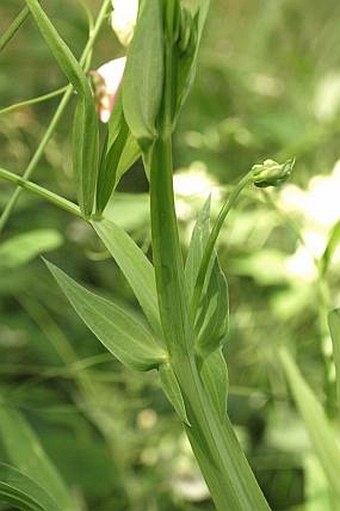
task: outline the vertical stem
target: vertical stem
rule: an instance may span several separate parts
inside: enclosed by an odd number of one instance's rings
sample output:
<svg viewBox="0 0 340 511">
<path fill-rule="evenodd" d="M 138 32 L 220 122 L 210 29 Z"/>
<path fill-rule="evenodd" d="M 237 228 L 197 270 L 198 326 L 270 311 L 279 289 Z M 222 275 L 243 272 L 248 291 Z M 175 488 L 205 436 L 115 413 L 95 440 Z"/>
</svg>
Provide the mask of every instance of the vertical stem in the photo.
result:
<svg viewBox="0 0 340 511">
<path fill-rule="evenodd" d="M 159 122 L 160 135 L 151 149 L 150 169 L 151 231 L 157 290 L 162 324 L 171 362 L 183 394 L 191 427 L 186 428 L 188 436 L 217 508 L 220 511 L 264 511 L 269 509 L 267 504 L 236 438 L 231 424 L 228 418 L 222 419 L 215 409 L 201 382 L 193 350 L 194 334 L 189 312 L 189 307 L 185 285 L 183 263 L 180 247 L 175 209 L 172 175 L 173 170 L 172 159 L 172 103 L 174 83 L 173 68 L 173 42 L 172 38 L 175 9 L 179 7 L 175 0 L 164 1 L 165 25 L 165 72 L 163 100 Z M 214 231 L 216 238 L 219 233 Z"/>
</svg>

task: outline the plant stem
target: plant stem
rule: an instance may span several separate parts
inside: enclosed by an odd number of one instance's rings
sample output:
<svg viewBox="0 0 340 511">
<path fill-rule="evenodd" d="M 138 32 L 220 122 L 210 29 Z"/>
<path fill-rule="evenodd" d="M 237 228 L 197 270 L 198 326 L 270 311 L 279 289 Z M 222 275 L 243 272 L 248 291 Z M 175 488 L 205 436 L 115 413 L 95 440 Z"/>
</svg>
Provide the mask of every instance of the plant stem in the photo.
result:
<svg viewBox="0 0 340 511">
<path fill-rule="evenodd" d="M 78 217 L 83 218 L 83 217 L 78 206 L 70 201 L 46 189 L 11 172 L 4 169 L 0 168 L 0 178 L 17 185 L 39 196 L 58 207 Z"/>
<path fill-rule="evenodd" d="M 5 32 L 0 38 L 0 52 L 3 50 L 15 34 L 20 28 L 27 18 L 29 16 L 30 12 L 27 6 L 22 9 Z"/>
<path fill-rule="evenodd" d="M 162 323 L 170 355 L 172 366 L 177 376 L 186 404 L 191 428 L 187 428 L 187 433 L 218 510 L 223 511 L 249 511 L 269 509 L 245 457 L 235 437 L 230 420 L 221 420 L 202 386 L 193 352 L 192 345 L 193 335 L 186 308 L 186 296 L 182 271 L 183 266 L 180 254 L 172 184 L 171 139 L 160 139 L 154 145 L 151 161 L 151 219 L 154 263 Z"/>
<path fill-rule="evenodd" d="M 45 101 L 62 94 L 62 93 L 66 92 L 68 86 L 64 86 L 55 90 L 37 97 L 33 98 L 5 107 L 0 110 L 0 115 L 14 111 L 18 109 Z"/>
<path fill-rule="evenodd" d="M 73 89 L 72 85 L 69 85 L 42 139 L 22 177 L 25 179 L 29 179 L 32 175 L 44 152 L 45 148 L 56 128 L 66 108 L 73 93 Z M 88 57 L 91 54 L 92 48 L 107 14 L 108 8 L 110 4 L 110 0 L 104 0 L 93 28 L 90 32 L 89 37 L 79 62 L 83 66 L 89 64 Z M 13 210 L 22 190 L 19 186 L 14 192 L 5 207 L 0 218 L 0 235 L 4 228 Z"/>
<path fill-rule="evenodd" d="M 164 96 L 160 118 L 160 135 L 151 149 L 150 170 L 151 227 L 153 252 L 158 298 L 162 325 L 171 363 L 181 388 L 191 426 L 186 429 L 190 441 L 217 508 L 220 511 L 242 511 L 269 510 L 267 504 L 236 438 L 229 419 L 222 419 L 215 409 L 202 384 L 194 355 L 194 335 L 192 325 L 190 321 L 188 304 L 175 210 L 172 174 L 171 104 L 172 92 L 172 42 L 170 37 L 166 40 Z M 221 212 L 211 238 L 207 254 L 211 254 L 220 228 L 227 213 L 243 187 L 249 181 L 247 176 L 233 193 L 228 206 L 224 207 Z M 167 16 L 174 12 L 167 3 Z M 172 26 L 171 20 L 167 19 L 167 28 Z"/>
<path fill-rule="evenodd" d="M 191 308 L 191 315 L 193 322 L 196 314 L 205 280 L 210 260 L 218 237 L 224 222 L 228 214 L 234 206 L 242 190 L 252 181 L 253 171 L 251 170 L 243 177 L 235 187 L 227 201 L 223 205 L 213 226 L 203 255 L 193 293 Z"/>
</svg>

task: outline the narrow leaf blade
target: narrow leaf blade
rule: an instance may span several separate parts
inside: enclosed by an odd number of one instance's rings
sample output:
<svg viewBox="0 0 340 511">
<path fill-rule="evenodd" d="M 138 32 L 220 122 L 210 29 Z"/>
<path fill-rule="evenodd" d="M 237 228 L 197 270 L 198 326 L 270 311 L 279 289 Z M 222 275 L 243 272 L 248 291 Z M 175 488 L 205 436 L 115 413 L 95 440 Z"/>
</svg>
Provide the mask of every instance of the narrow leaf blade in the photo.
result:
<svg viewBox="0 0 340 511">
<path fill-rule="evenodd" d="M 316 397 L 307 383 L 301 374 L 297 366 L 285 348 L 280 350 L 280 356 L 283 366 L 294 400 L 308 432 L 314 450 L 327 477 L 329 484 L 336 495 L 340 498 L 339 473 L 340 475 L 340 450 L 338 440 L 335 435 L 330 424 L 327 419 L 325 413 Z"/>
<path fill-rule="evenodd" d="M 122 308 L 86 289 L 72 279 L 54 265 L 46 261 L 47 266 L 74 308 L 83 321 L 109 351 L 126 366 L 133 369 L 143 371 L 157 367 L 166 360 L 166 352 L 162 350 L 145 326 L 133 315 Z"/>
<path fill-rule="evenodd" d="M 93 220 L 92 224 L 98 235 L 111 254 L 125 276 L 151 325 L 157 334 L 161 336 L 161 329 L 154 270 L 153 266 L 129 235 L 122 229 L 112 222 L 104 218 L 98 222 Z"/>
<path fill-rule="evenodd" d="M 128 51 L 126 67 L 123 80 L 123 107 L 126 120 L 132 133 L 137 140 L 142 142 L 155 138 L 155 123 L 161 100 L 163 81 L 163 36 L 162 3 L 157 0 L 150 0 L 141 3 L 139 15 L 134 35 Z"/>
<path fill-rule="evenodd" d="M 340 309 L 332 311 L 329 315 L 328 320 L 333 346 L 333 351 L 334 359 L 336 374 L 337 398 L 338 404 L 338 409 L 340 412 Z"/>
<path fill-rule="evenodd" d="M 5 502 L 15 507 L 15 509 L 26 511 L 63 511 L 45 491 L 44 489 L 16 468 L 0 462 L 0 502 Z"/>
<path fill-rule="evenodd" d="M 189 299 L 191 300 L 194 288 L 197 278 L 204 251 L 209 238 L 210 228 L 210 215 L 211 197 L 209 196 L 198 215 L 195 226 L 192 233 L 185 265 L 185 275 Z"/>
<path fill-rule="evenodd" d="M 72 498 L 60 475 L 42 448 L 39 440 L 23 416 L 16 410 L 8 406 L 1 398 L 0 405 L 0 434 L 9 460 L 23 473 L 30 477 L 55 499 L 60 505 L 62 509 L 71 510 L 73 506 Z"/>
</svg>

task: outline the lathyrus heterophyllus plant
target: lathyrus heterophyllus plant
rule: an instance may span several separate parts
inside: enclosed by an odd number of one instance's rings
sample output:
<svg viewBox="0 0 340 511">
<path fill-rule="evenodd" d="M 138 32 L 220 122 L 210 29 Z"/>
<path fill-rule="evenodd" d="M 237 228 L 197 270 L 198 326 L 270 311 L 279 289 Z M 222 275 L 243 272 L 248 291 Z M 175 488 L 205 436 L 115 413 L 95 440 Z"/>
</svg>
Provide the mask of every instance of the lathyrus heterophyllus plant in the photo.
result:
<svg viewBox="0 0 340 511">
<path fill-rule="evenodd" d="M 197 0 L 191 12 L 177 0 L 143 0 L 139 3 L 136 27 L 128 51 L 122 83 L 116 95 L 103 146 L 99 149 L 97 110 L 88 77 L 54 27 L 37 0 L 25 0 L 42 34 L 63 71 L 76 90 L 78 96 L 74 126 L 74 167 L 78 183 L 79 212 L 74 205 L 67 209 L 90 222 L 126 277 L 145 315 L 145 322 L 131 312 L 85 289 L 51 263 L 47 265 L 78 314 L 108 350 L 128 367 L 143 371 L 155 369 L 159 372 L 162 387 L 183 423 L 217 509 L 235 511 L 269 509 L 267 504 L 236 438 L 226 411 L 228 384 L 227 367 L 222 352 L 228 329 L 228 288 L 215 251 L 215 244 L 224 220 L 244 186 L 252 182 L 259 186 L 275 185 L 288 177 L 294 162 L 281 165 L 269 160 L 251 170 L 239 183 L 221 210 L 214 225 L 210 228 L 210 200 L 206 202 L 198 217 L 185 263 L 180 250 L 172 184 L 172 136 L 178 115 L 193 80 L 199 45 L 209 6 L 209 0 Z M 141 154 L 150 185 L 151 223 L 153 265 L 146 257 L 129 235 L 105 217 L 105 207 L 121 176 Z"/>
</svg>

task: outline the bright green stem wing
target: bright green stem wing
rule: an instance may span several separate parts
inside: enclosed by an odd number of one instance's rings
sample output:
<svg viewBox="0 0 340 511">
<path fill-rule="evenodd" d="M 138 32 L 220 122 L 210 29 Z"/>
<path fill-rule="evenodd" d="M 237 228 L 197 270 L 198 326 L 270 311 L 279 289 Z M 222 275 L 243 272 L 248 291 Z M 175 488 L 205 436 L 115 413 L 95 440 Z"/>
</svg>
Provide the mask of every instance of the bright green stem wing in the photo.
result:
<svg viewBox="0 0 340 511">
<path fill-rule="evenodd" d="M 70 494 L 60 475 L 42 448 L 39 440 L 23 416 L 16 410 L 12 408 L 1 399 L 0 404 L 0 436 L 10 462 L 14 465 L 24 474 L 29 477 L 42 487 L 60 506 L 62 510 L 70 511 L 75 508 Z"/>
<path fill-rule="evenodd" d="M 281 349 L 280 354 L 281 359 L 284 369 L 294 400 L 308 432 L 314 450 L 326 475 L 329 483 L 335 495 L 340 499 L 340 487 L 339 483 L 340 465 L 340 450 L 337 438 L 319 402 L 311 389 L 301 374 L 299 369 L 286 349 Z"/>
<path fill-rule="evenodd" d="M 335 364 L 336 374 L 337 396 L 338 408 L 339 413 L 340 411 L 340 309 L 332 311 L 329 315 L 328 320 L 333 346 L 334 362 Z"/>
<path fill-rule="evenodd" d="M 45 491 L 42 487 L 37 484 L 31 479 L 15 468 L 9 465 L 0 462 L 0 502 L 9 503 L 14 509 L 22 511 L 63 511 L 63 508 L 58 506 Z"/>
<path fill-rule="evenodd" d="M 166 352 L 162 350 L 146 327 L 135 316 L 113 303 L 89 291 L 68 276 L 53 264 L 45 262 L 63 291 L 80 317 L 106 348 L 127 367 L 137 370 L 144 371 L 157 367 L 166 360 Z"/>
<path fill-rule="evenodd" d="M 25 0 L 41 33 L 59 65 L 78 93 L 79 99 L 76 111 L 74 126 L 74 135 L 76 142 L 74 145 L 75 150 L 74 155 L 74 162 L 75 170 L 79 183 L 79 201 L 82 212 L 87 216 L 91 215 L 94 199 L 98 167 L 99 145 L 98 124 L 97 115 L 90 87 L 87 79 L 79 63 L 76 59 L 67 45 L 60 36 L 48 17 L 40 5 L 38 0 Z"/>
<path fill-rule="evenodd" d="M 120 268 L 131 287 L 146 316 L 157 335 L 161 335 L 161 330 L 156 288 L 154 268 L 142 251 L 125 231 L 112 222 L 104 218 L 102 221 L 92 221 L 92 224 L 98 235 Z"/>
</svg>

